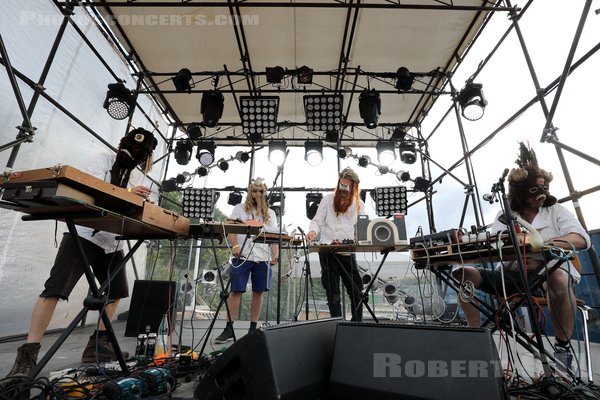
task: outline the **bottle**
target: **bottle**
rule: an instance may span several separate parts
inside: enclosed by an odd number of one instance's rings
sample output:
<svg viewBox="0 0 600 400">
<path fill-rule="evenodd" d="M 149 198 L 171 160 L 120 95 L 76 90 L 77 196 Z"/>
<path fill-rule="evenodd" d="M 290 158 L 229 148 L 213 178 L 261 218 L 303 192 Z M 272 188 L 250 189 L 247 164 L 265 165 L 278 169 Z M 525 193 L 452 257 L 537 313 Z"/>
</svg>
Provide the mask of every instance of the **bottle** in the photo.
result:
<svg viewBox="0 0 600 400">
<path fill-rule="evenodd" d="M 147 342 L 146 351 L 145 355 L 150 358 L 153 358 L 155 354 L 156 343 L 157 339 L 157 333 L 149 333 L 148 335 Z"/>
<path fill-rule="evenodd" d="M 148 335 L 144 334 L 139 334 L 137 340 L 135 355 L 137 357 L 141 357 L 145 356 L 146 352 L 147 343 Z"/>
</svg>

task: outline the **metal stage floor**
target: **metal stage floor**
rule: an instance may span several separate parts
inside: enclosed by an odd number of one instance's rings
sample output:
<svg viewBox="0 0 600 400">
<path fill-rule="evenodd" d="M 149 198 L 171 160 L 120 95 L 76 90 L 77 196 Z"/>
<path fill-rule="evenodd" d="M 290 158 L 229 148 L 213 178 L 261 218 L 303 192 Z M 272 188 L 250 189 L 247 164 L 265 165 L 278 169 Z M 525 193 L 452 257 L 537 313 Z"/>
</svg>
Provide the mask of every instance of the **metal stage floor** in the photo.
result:
<svg viewBox="0 0 600 400">
<path fill-rule="evenodd" d="M 81 354 L 87 343 L 89 337 L 93 330 L 91 326 L 76 329 L 42 371 L 41 376 L 48 376 L 50 372 L 79 367 L 83 365 L 80 361 Z M 201 348 L 203 336 L 208 328 L 210 320 L 186 320 L 184 324 L 182 344 L 186 346 L 192 345 L 192 338 L 197 351 Z M 22 338 L 9 341 L 5 340 L 0 341 L 0 377 L 4 377 L 10 370 L 14 361 L 16 349 L 26 341 Z M 122 349 L 132 354 L 135 352 L 136 338 L 123 336 L 125 329 L 125 322 L 118 321 L 113 324 Z M 211 334 L 211 338 L 205 350 L 206 354 L 229 346 L 232 342 L 225 344 L 214 344 L 213 339 L 219 335 L 225 325 L 224 320 L 218 320 Z M 173 394 L 174 399 L 192 399 L 196 383 L 179 380 L 181 384 Z M 600 343 L 591 343 L 592 362 L 595 370 L 593 374 L 595 383 L 600 382 Z M 524 366 L 529 373 L 539 369 L 535 367 L 531 355 L 524 350 L 519 352 Z M 40 358 L 50 347 L 60 333 L 49 333 L 44 339 L 40 353 Z M 238 338 L 246 334 L 249 326 L 249 321 L 238 321 L 235 325 L 235 331 Z M 587 382 L 587 371 L 585 371 L 585 358 L 583 352 L 583 343 L 581 343 L 582 352 L 580 358 L 582 381 Z M 178 339 L 175 334 L 172 341 L 177 345 Z M 577 342 L 573 341 L 573 346 L 577 350 Z M 498 340 L 498 334 L 494 338 Z"/>
</svg>

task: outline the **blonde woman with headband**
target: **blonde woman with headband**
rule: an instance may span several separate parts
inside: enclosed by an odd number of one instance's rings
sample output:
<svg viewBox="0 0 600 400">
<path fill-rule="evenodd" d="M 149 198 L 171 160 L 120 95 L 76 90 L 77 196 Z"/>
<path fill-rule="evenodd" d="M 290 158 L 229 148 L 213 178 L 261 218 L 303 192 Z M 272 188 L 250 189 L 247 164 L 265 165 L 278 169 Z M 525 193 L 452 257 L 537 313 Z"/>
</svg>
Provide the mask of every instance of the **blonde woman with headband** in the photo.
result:
<svg viewBox="0 0 600 400">
<path fill-rule="evenodd" d="M 251 277 L 252 287 L 252 293 L 250 317 L 251 320 L 249 334 L 256 329 L 262 306 L 264 292 L 269 290 L 272 273 L 272 267 L 278 260 L 278 246 L 274 244 L 255 243 L 242 234 L 229 234 L 228 238 L 231 245 L 232 257 L 232 265 L 230 277 L 231 287 L 231 292 L 227 300 L 229 312 L 228 319 L 225 330 L 213 341 L 218 344 L 233 341 L 233 325 L 240 303 L 242 295 L 246 290 L 247 281 Z M 230 217 L 235 220 L 240 220 L 250 225 L 274 229 L 277 225 L 276 216 L 273 210 L 269 208 L 266 196 L 267 187 L 262 178 L 253 179 L 248 187 L 246 198 L 244 202 L 235 206 Z"/>
</svg>

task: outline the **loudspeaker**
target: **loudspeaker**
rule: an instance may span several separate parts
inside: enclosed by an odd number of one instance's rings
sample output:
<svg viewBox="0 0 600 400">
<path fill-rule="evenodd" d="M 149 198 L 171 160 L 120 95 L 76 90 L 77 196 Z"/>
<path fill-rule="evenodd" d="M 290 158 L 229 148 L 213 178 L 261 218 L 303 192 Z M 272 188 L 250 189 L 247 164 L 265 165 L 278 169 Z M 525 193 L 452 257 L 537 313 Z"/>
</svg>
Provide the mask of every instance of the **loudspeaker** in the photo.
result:
<svg viewBox="0 0 600 400">
<path fill-rule="evenodd" d="M 258 400 L 279 399 L 314 399 L 324 397 L 327 393 L 333 353 L 336 327 L 340 319 L 336 318 L 293 324 L 276 326 L 265 331 L 258 330 L 241 338 L 231 345 L 209 369 L 194 392 L 194 399 L 203 400 L 226 399 L 254 399 Z"/>
<path fill-rule="evenodd" d="M 152 332 L 158 333 L 159 328 L 164 315 L 169 310 L 169 306 L 174 307 L 176 289 L 174 281 L 135 280 L 134 284 L 127 321 L 125 332 L 125 337 L 136 337 L 139 333 Z"/>
<path fill-rule="evenodd" d="M 363 399 L 367 398 L 388 399 L 445 399 L 458 398 L 481 399 L 507 399 L 506 387 L 503 383 L 501 367 L 495 345 L 489 331 L 482 329 L 391 324 L 339 323 L 337 329 L 330 385 L 331 399 Z"/>
</svg>

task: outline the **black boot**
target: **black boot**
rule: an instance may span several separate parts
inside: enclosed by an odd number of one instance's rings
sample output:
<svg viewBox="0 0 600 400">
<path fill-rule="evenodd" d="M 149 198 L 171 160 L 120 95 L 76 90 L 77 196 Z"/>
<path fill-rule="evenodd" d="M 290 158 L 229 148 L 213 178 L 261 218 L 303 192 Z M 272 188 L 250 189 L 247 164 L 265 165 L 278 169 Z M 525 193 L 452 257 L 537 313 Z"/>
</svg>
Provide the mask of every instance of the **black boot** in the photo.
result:
<svg viewBox="0 0 600 400">
<path fill-rule="evenodd" d="M 98 334 L 98 342 L 96 345 L 96 333 L 93 333 L 90 337 L 87 345 L 82 355 L 81 361 L 84 363 L 90 363 L 112 361 L 116 361 L 117 359 L 115 352 L 107 334 Z M 129 357 L 129 352 L 122 351 L 123 358 L 126 359 Z"/>
<path fill-rule="evenodd" d="M 33 368 L 37 363 L 37 359 L 40 348 L 40 343 L 26 343 L 18 348 L 17 356 L 14 364 L 12 368 L 7 377 L 26 377 Z"/>
<path fill-rule="evenodd" d="M 233 326 L 231 322 L 227 322 L 227 324 L 225 328 L 221 334 L 216 338 L 214 339 L 214 343 L 218 344 L 222 344 L 231 341 L 233 341 Z"/>
</svg>

